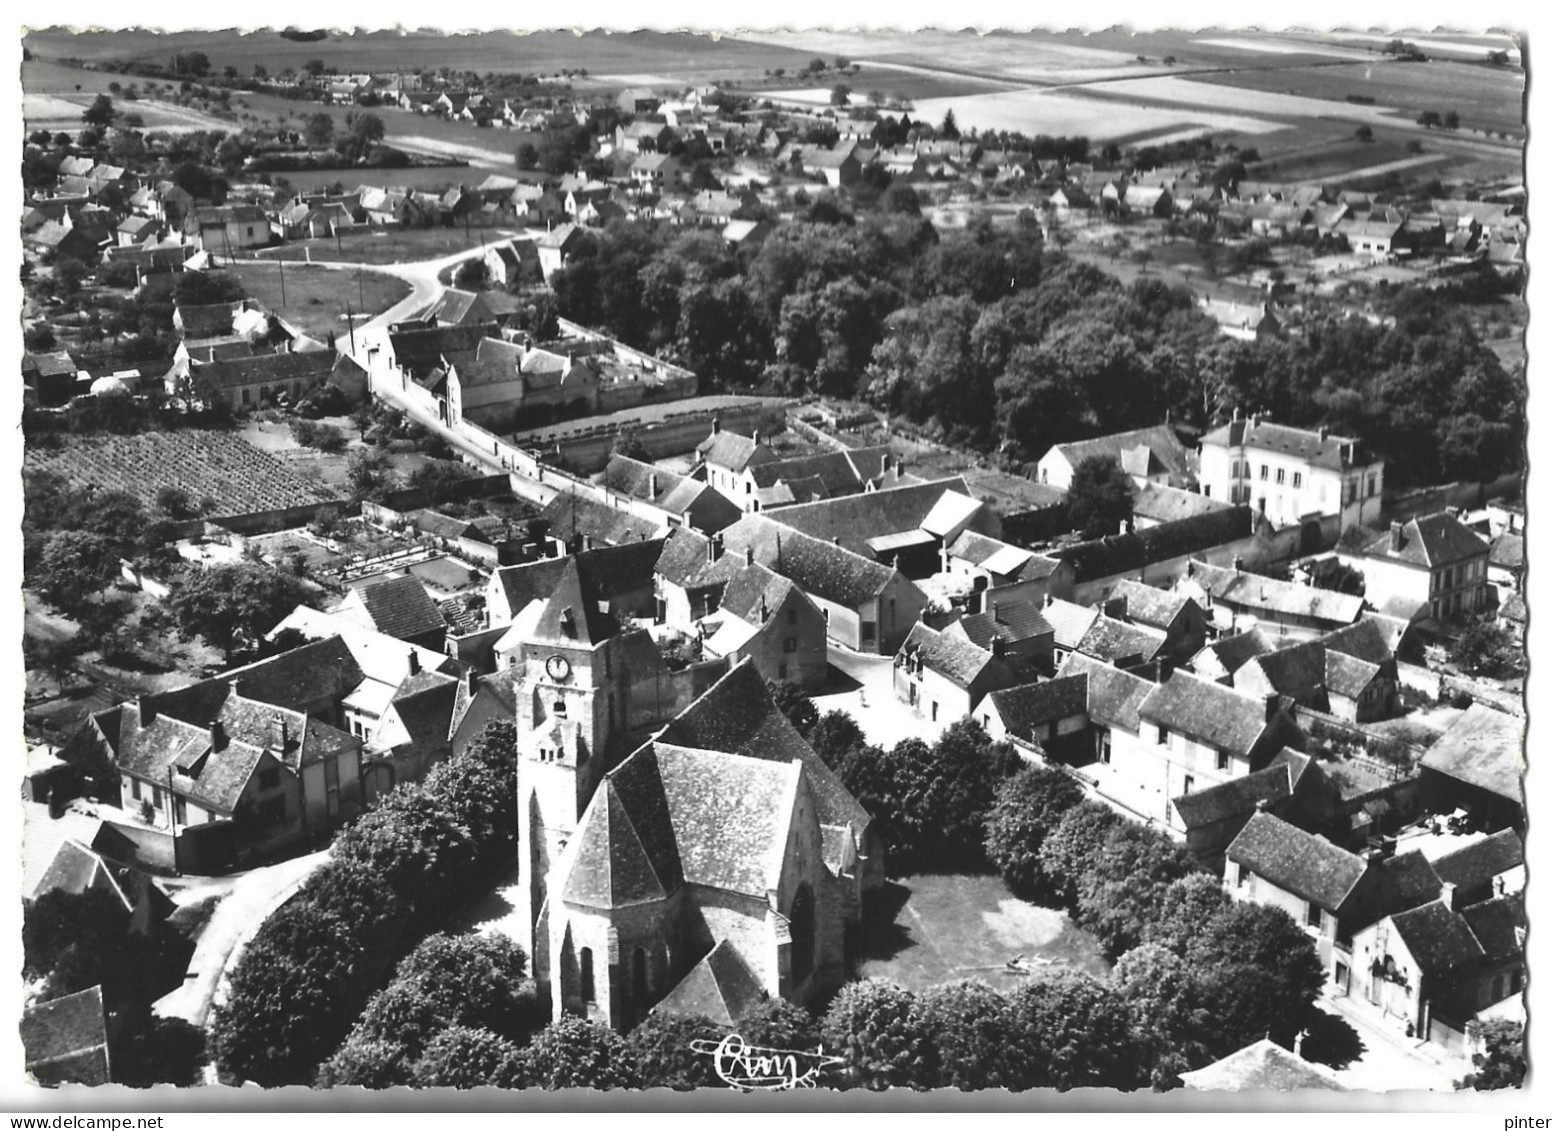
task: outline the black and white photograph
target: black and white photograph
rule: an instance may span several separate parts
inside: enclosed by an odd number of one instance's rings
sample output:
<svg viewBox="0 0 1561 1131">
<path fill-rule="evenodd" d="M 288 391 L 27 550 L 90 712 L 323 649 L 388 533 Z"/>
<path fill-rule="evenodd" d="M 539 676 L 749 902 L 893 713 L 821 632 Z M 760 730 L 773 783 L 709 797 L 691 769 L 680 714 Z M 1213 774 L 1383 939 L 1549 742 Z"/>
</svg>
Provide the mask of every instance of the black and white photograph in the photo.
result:
<svg viewBox="0 0 1561 1131">
<path fill-rule="evenodd" d="M 970 1101 L 1184 1112 L 1250 1095 L 1350 1112 L 1400 1096 L 1446 1112 L 1534 1082 L 1530 915 L 1529 719 L 1528 450 L 1546 442 L 1529 404 L 1529 37 L 1522 27 L 1385 24 L 1368 9 L 1351 26 L 1207 25 L 1174 12 L 1091 30 L 739 28 L 532 30 L 492 10 L 475 30 L 287 24 L 263 11 L 55 27 L 38 11 L 20 31 L 19 395 L 14 397 L 14 672 L 21 683 L 16 1054 L 5 1096 L 18 1110 L 92 1110 L 94 1095 L 231 1098 L 394 1108 L 423 1094 L 503 1112 L 559 1089 L 594 1089 L 632 1109 L 642 1096 L 831 1091 L 857 1105 L 949 1091 Z"/>
</svg>

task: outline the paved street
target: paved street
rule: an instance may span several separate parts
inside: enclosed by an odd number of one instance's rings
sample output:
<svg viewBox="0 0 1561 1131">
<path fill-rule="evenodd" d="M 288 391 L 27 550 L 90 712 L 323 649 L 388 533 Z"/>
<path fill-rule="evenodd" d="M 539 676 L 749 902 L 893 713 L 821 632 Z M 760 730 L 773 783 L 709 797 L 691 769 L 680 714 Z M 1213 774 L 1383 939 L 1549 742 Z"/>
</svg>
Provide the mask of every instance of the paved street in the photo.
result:
<svg viewBox="0 0 1561 1131">
<path fill-rule="evenodd" d="M 154 1004 L 154 1012 L 161 1017 L 177 1017 L 203 1027 L 207 1024 L 213 1004 L 219 1000 L 223 978 L 239 958 L 244 947 L 268 916 L 297 891 L 306 879 L 330 856 L 328 849 L 253 870 L 232 879 L 231 889 L 199 933 L 184 984 Z"/>
<path fill-rule="evenodd" d="M 828 661 L 835 668 L 828 694 L 814 696 L 813 700 L 820 713 L 839 709 L 855 718 L 868 742 L 888 748 L 905 738 L 920 738 L 929 742 L 935 741 L 945 724 L 935 724 L 914 715 L 908 705 L 897 700 L 893 692 L 892 675 L 893 657 L 861 654 L 829 644 Z M 848 682 L 860 686 L 845 687 Z"/>
<path fill-rule="evenodd" d="M 1410 1043 L 1400 1035 L 1393 1034 L 1389 1021 L 1371 1016 L 1352 1002 L 1342 1003 L 1325 995 L 1317 1001 L 1320 1008 L 1347 1021 L 1360 1037 L 1364 1050 L 1361 1059 L 1334 1073 L 1348 1088 L 1382 1092 L 1399 1091 L 1452 1092 L 1456 1081 L 1472 1070 L 1472 1066 L 1428 1042 Z"/>
</svg>

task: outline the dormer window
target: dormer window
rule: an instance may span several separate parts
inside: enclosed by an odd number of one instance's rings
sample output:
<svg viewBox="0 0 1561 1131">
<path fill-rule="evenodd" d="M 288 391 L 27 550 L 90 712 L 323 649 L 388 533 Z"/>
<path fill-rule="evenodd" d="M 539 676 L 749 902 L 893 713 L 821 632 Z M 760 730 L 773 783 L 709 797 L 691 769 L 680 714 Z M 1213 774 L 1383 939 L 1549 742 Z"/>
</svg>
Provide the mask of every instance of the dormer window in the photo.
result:
<svg viewBox="0 0 1561 1131">
<path fill-rule="evenodd" d="M 575 617 L 572 608 L 566 608 L 561 613 L 559 619 L 559 630 L 561 635 L 572 639 L 577 637 Z"/>
</svg>

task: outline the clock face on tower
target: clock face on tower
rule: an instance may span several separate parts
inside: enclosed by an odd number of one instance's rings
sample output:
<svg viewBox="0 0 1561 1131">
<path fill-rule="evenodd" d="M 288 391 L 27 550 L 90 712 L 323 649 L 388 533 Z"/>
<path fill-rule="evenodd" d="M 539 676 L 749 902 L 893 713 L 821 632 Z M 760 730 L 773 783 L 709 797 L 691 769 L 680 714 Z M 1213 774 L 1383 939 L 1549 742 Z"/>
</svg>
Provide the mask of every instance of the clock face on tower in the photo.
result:
<svg viewBox="0 0 1561 1131">
<path fill-rule="evenodd" d="M 562 681 L 570 675 L 571 667 L 569 660 L 561 655 L 555 655 L 548 658 L 545 663 L 545 669 L 549 677 L 556 681 Z"/>
</svg>

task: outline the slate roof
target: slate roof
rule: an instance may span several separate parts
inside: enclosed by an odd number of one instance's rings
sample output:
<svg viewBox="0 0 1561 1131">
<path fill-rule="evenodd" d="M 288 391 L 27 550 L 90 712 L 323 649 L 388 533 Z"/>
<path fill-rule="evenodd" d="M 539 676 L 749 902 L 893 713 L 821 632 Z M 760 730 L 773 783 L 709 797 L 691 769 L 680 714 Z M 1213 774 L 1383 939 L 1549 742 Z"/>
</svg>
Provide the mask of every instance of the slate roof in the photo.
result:
<svg viewBox="0 0 1561 1131">
<path fill-rule="evenodd" d="M 1111 589 L 1110 596 L 1125 598 L 1127 619 L 1132 622 L 1158 629 L 1167 630 L 1188 603 L 1194 603 L 1185 595 L 1158 588 L 1129 579 L 1117 582 Z"/>
<path fill-rule="evenodd" d="M 1201 1091 L 1262 1091 L 1285 1092 L 1310 1089 L 1344 1091 L 1349 1090 L 1331 1075 L 1295 1054 L 1265 1038 L 1201 1069 L 1182 1073 L 1180 1078 L 1188 1088 Z"/>
<path fill-rule="evenodd" d="M 848 608 L 857 608 L 877 598 L 896 576 L 893 569 L 845 548 L 811 536 L 775 521 L 767 514 L 749 514 L 722 532 L 728 554 L 752 547 L 757 560 L 801 586 L 809 594 Z"/>
<path fill-rule="evenodd" d="M 1341 695 L 1353 700 L 1358 699 L 1367 686 L 1381 674 L 1382 665 L 1362 660 L 1332 649 L 1325 649 L 1325 672 L 1324 685 L 1329 693 Z"/>
<path fill-rule="evenodd" d="M 1358 620 L 1365 608 L 1365 598 L 1270 578 L 1262 575 L 1194 561 L 1189 564 L 1189 578 L 1205 591 L 1213 601 L 1279 614 L 1329 621 L 1347 626 Z"/>
<path fill-rule="evenodd" d="M 736 949 L 723 937 L 689 972 L 652 1011 L 670 1015 L 709 1019 L 723 1025 L 736 1026 L 744 1015 L 768 996 L 761 984 Z"/>
<path fill-rule="evenodd" d="M 462 681 L 452 676 L 436 672 L 423 671 L 407 677 L 396 690 L 390 704 L 406 730 L 412 749 L 421 752 L 437 751 L 446 746 L 451 732 L 456 698 Z"/>
<path fill-rule="evenodd" d="M 1099 610 L 1060 599 L 1050 599 L 1042 606 L 1044 614 L 1054 630 L 1054 642 L 1058 647 L 1076 650 L 1096 620 L 1103 615 Z"/>
<path fill-rule="evenodd" d="M 1328 663 L 1325 648 L 1314 639 L 1254 657 L 1249 663 L 1262 673 L 1270 690 L 1301 700 L 1309 700 L 1314 692 L 1324 685 Z"/>
<path fill-rule="evenodd" d="M 1459 888 L 1471 887 L 1487 882 L 1504 873 L 1522 866 L 1524 862 L 1523 845 L 1517 833 L 1510 828 L 1498 833 L 1483 837 L 1475 843 L 1438 858 L 1433 866 L 1436 874 L 1443 881 L 1452 883 Z"/>
<path fill-rule="evenodd" d="M 1057 674 L 1057 679 L 1084 673 L 1088 678 L 1087 708 L 1092 723 L 1098 726 L 1114 726 L 1137 734 L 1139 728 L 1141 704 L 1158 685 L 1122 670 L 1075 652 L 1068 655 Z"/>
<path fill-rule="evenodd" d="M 1082 673 L 1023 685 L 993 692 L 986 698 L 1008 731 L 1022 734 L 1047 723 L 1088 713 L 1088 676 Z"/>
<path fill-rule="evenodd" d="M 887 446 L 853 452 L 833 451 L 814 455 L 777 460 L 756 465 L 750 471 L 757 487 L 769 487 L 781 481 L 805 480 L 815 477 L 822 481 L 830 496 L 860 492 L 865 484 L 881 474 L 881 459 L 891 451 Z"/>
<path fill-rule="evenodd" d="M 1524 721 L 1476 702 L 1423 756 L 1420 763 L 1423 769 L 1432 769 L 1453 779 L 1521 804 L 1523 800 L 1521 775 Z"/>
<path fill-rule="evenodd" d="M 1396 646 L 1403 631 L 1386 619 L 1368 613 L 1357 622 L 1325 634 L 1319 639 L 1329 651 L 1377 665 L 1385 664 L 1394 660 Z"/>
<path fill-rule="evenodd" d="M 813 748 L 776 709 L 762 675 L 751 661 L 745 659 L 725 675 L 663 730 L 657 742 L 780 762 L 800 761 L 806 774 L 821 825 L 849 829 L 857 845 L 862 845 L 870 820 L 868 813 L 817 755 Z"/>
<path fill-rule="evenodd" d="M 66 840 L 61 842 L 41 879 L 34 888 L 24 891 L 27 898 L 37 898 L 49 892 L 58 890 L 73 894 L 79 894 L 90 889 L 108 892 L 118 898 L 128 911 L 132 909 L 132 902 L 121 888 L 103 858 L 78 841 Z"/>
<path fill-rule="evenodd" d="M 1291 456 L 1302 460 L 1311 466 L 1340 471 L 1367 466 L 1378 461 L 1358 440 L 1274 423 L 1264 420 L 1254 424 L 1250 418 L 1227 423 L 1202 437 L 1202 444 L 1253 449 Z M 1347 458 L 1353 444 L 1353 463 Z"/>
<path fill-rule="evenodd" d="M 1187 829 L 1195 829 L 1243 815 L 1254 813 L 1259 802 L 1277 803 L 1289 797 L 1293 788 L 1291 767 L 1284 763 L 1276 763 L 1266 768 L 1193 792 L 1172 799 Z"/>
<path fill-rule="evenodd" d="M 544 508 L 540 517 L 547 522 L 550 536 L 566 541 L 576 534 L 590 538 L 593 544 L 615 546 L 664 537 L 664 530 L 660 525 L 626 510 L 607 504 L 592 496 L 571 491 L 558 493 Z"/>
<path fill-rule="evenodd" d="M 1441 513 L 1416 518 L 1402 526 L 1403 549 L 1393 549 L 1394 535 L 1391 530 L 1367 545 L 1361 553 L 1368 556 L 1428 569 L 1435 569 L 1489 554 L 1490 548 L 1486 542 L 1451 515 Z"/>
<path fill-rule="evenodd" d="M 874 557 L 869 539 L 913 531 L 940 532 L 927 524 L 944 517 L 936 514 L 946 495 L 961 496 L 968 503 L 975 503 L 962 477 L 952 477 L 947 479 L 773 509 L 764 513 L 775 521 L 826 542 L 838 538 L 841 546 L 865 557 Z"/>
<path fill-rule="evenodd" d="M 30 899 L 43 890 L 42 885 L 63 845 L 72 842 L 91 847 L 102 825 L 102 820 L 68 808 L 59 817 L 51 817 L 47 805 L 25 802 L 23 806 L 23 828 L 21 846 L 22 884 L 21 893 L 24 899 Z M 100 730 L 105 730 L 112 744 L 117 738 L 112 729 L 117 722 L 117 710 L 103 713 L 103 717 L 94 716 Z"/>
<path fill-rule="evenodd" d="M 1457 914 L 1438 899 L 1411 910 L 1389 917 L 1423 975 L 1433 976 L 1450 974 L 1460 967 L 1483 957 L 1484 951 L 1465 918 Z"/>
<path fill-rule="evenodd" d="M 1172 474 L 1173 482 L 1195 485 L 1197 477 L 1196 452 L 1184 445 L 1169 426 L 1162 425 L 1149 428 L 1127 431 L 1056 445 L 1054 449 L 1075 469 L 1087 459 L 1103 455 L 1120 461 L 1123 451 L 1148 446 L 1157 463 Z"/>
<path fill-rule="evenodd" d="M 93 1086 L 111 1083 L 106 1013 L 100 985 L 24 1009 L 20 1025 L 27 1073 L 44 1086 L 67 1084 Z"/>
<path fill-rule="evenodd" d="M 1269 813 L 1257 812 L 1227 848 L 1226 856 L 1271 883 L 1337 914 L 1366 871 L 1367 865 L 1362 858 L 1334 845 L 1323 837 L 1305 832 Z"/>
<path fill-rule="evenodd" d="M 1499 535 L 1490 542 L 1490 565 L 1510 570 L 1523 568 L 1525 560 L 1524 536 L 1508 532 Z"/>
<path fill-rule="evenodd" d="M 403 640 L 409 640 L 432 633 L 443 633 L 444 623 L 435 603 L 417 578 L 410 576 L 383 581 L 355 590 L 376 631 Z"/>
<path fill-rule="evenodd" d="M 1139 714 L 1146 720 L 1189 736 L 1212 747 L 1242 756 L 1248 756 L 1267 728 L 1265 704 L 1218 684 L 1198 679 L 1183 671 L 1175 671 L 1168 682 L 1157 685 L 1141 704 Z"/>
<path fill-rule="evenodd" d="M 902 666 L 913 656 L 926 668 L 940 675 L 957 686 L 966 689 L 992 664 L 997 662 L 991 652 L 977 646 L 959 633 L 948 631 L 938 632 L 923 622 L 917 622 L 900 648 L 896 663 Z"/>
<path fill-rule="evenodd" d="M 651 587 L 657 562 L 665 545 L 660 538 L 642 542 L 631 542 L 618 546 L 609 546 L 517 566 L 501 567 L 495 574 L 513 611 L 518 611 L 534 600 L 544 600 L 559 588 L 568 572 L 576 572 L 582 599 L 593 605 Z"/>
<path fill-rule="evenodd" d="M 664 511 L 681 516 L 707 491 L 715 491 L 708 484 L 651 464 L 614 454 L 603 473 L 601 483 L 611 490 L 630 497 L 644 500 Z M 731 509 L 733 519 L 740 513 L 733 503 Z"/>
<path fill-rule="evenodd" d="M 1076 650 L 1084 655 L 1114 664 L 1126 661 L 1143 663 L 1155 658 L 1165 646 L 1167 636 L 1163 631 L 1117 620 L 1102 614 L 1094 620 L 1076 646 Z"/>
<path fill-rule="evenodd" d="M 756 626 L 762 627 L 779 609 L 797 587 L 789 580 L 756 562 L 741 569 L 726 584 L 720 607 Z"/>
<path fill-rule="evenodd" d="M 441 366 L 448 355 L 475 350 L 483 339 L 491 332 L 497 332 L 496 324 L 487 325 L 432 327 L 419 326 L 406 329 L 393 329 L 388 336 L 396 364 L 416 376 L 421 376 L 433 369 Z"/>
</svg>

